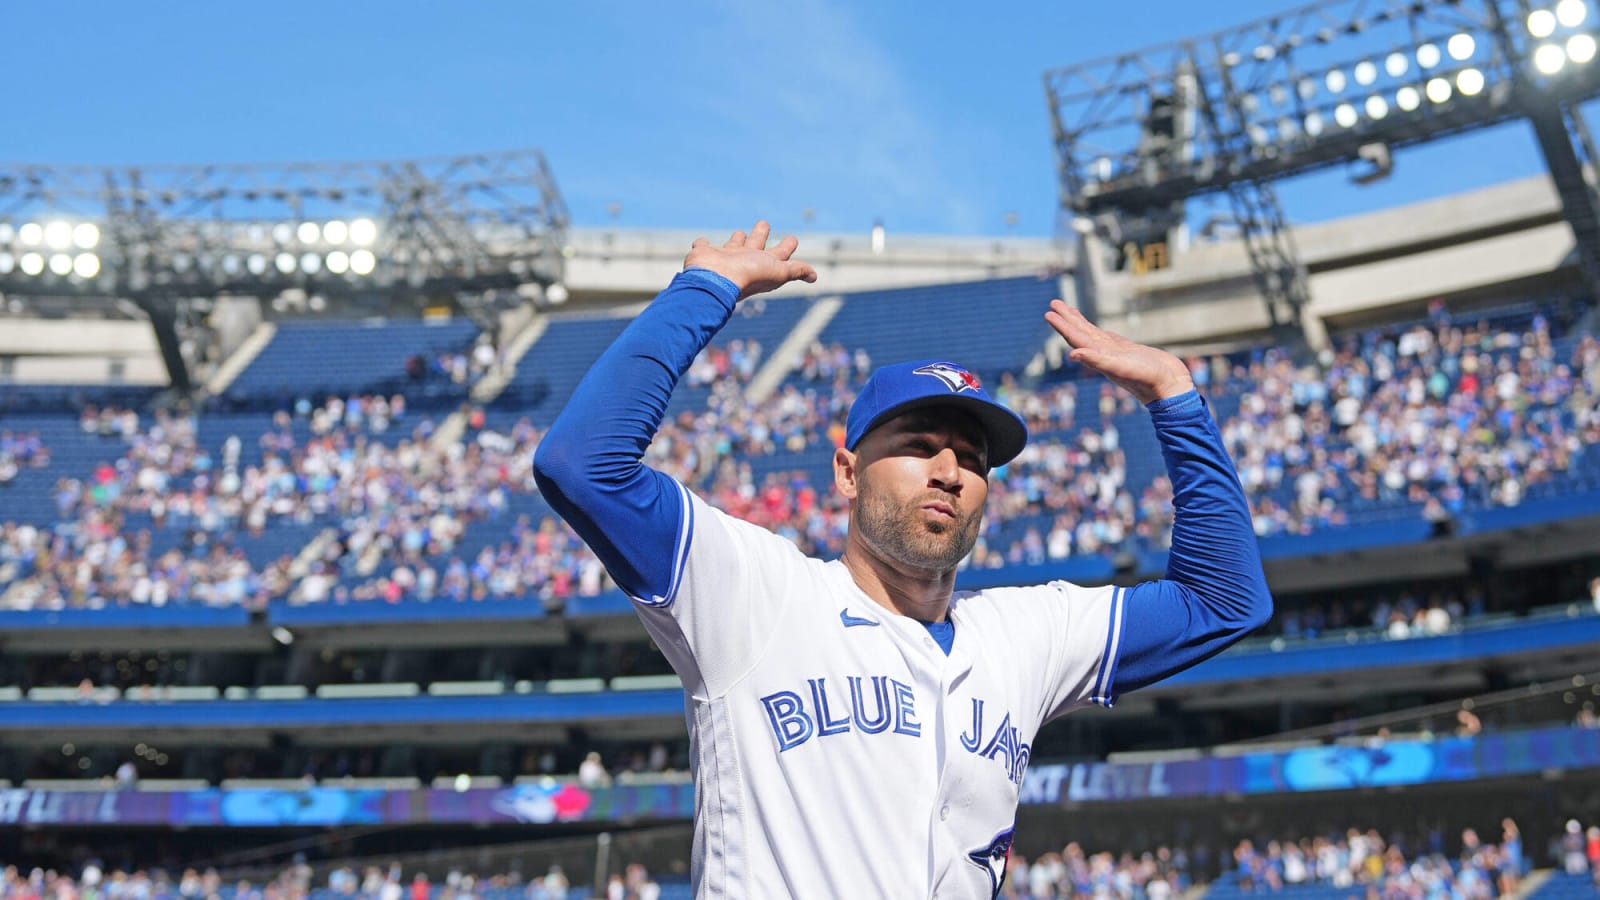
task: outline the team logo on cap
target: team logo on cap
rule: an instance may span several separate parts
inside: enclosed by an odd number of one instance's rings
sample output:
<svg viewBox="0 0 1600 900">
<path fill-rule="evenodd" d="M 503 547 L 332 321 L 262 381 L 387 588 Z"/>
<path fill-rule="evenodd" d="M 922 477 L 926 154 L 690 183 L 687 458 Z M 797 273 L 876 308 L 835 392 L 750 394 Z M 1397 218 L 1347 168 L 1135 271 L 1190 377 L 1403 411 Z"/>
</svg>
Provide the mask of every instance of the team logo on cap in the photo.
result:
<svg viewBox="0 0 1600 900">
<path fill-rule="evenodd" d="M 937 362 L 913 370 L 914 374 L 927 375 L 939 378 L 951 391 L 958 392 L 970 389 L 975 391 L 981 389 L 981 383 L 978 377 L 968 370 L 946 362 Z"/>
</svg>

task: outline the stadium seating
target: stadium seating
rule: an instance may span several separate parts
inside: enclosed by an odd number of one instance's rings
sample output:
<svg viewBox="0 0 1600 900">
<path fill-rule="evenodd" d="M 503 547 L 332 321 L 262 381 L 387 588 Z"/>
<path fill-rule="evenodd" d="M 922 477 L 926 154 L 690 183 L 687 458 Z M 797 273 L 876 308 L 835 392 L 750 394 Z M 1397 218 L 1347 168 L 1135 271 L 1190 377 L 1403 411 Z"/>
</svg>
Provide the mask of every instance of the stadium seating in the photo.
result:
<svg viewBox="0 0 1600 900">
<path fill-rule="evenodd" d="M 1592 382 L 1600 351 L 1583 325 L 1587 306 L 1526 300 L 1453 320 L 1440 309 L 1428 318 L 1338 336 L 1330 381 L 1320 387 L 1278 351 L 1264 347 L 1191 364 L 1210 386 L 1206 393 L 1251 490 L 1265 556 L 1273 558 L 1424 540 L 1432 527 L 1417 491 L 1441 498 L 1463 534 L 1581 514 L 1589 491 L 1600 489 L 1600 453 L 1579 449 L 1568 460 L 1560 442 L 1600 429 L 1561 393 Z M 1146 414 L 1099 377 L 1043 381 L 1027 389 L 1015 380 L 1050 333 L 1036 314 L 1055 289 L 1054 278 L 1022 278 L 848 295 L 814 344 L 844 355 L 850 378 L 811 383 L 796 362 L 784 389 L 817 392 L 802 404 L 821 405 L 831 390 L 845 392 L 827 403 L 797 452 L 789 441 L 758 445 L 738 436 L 764 409 L 714 414 L 708 385 L 682 387 L 672 408 L 696 415 L 693 430 L 737 425 L 727 457 L 734 469 L 714 465 L 718 443 L 673 421 L 665 431 L 679 448 L 699 447 L 697 471 L 677 473 L 713 497 L 743 490 L 830 497 L 832 429 L 843 419 L 857 358 L 890 359 L 948 352 L 984 371 L 1001 394 L 1035 419 L 1031 449 L 993 477 L 991 517 L 973 567 L 1003 569 L 1063 561 L 1058 552 L 1108 559 L 1121 553 L 1158 572 L 1166 539 L 1163 467 Z M 234 385 L 231 396 L 276 396 L 278 411 L 201 410 L 196 417 L 194 444 L 215 463 L 233 459 L 242 470 L 273 458 L 292 467 L 313 441 L 333 440 L 346 454 L 362 440 L 391 446 L 433 433 L 425 410 L 362 418 L 344 414 L 327 438 L 311 429 L 325 393 L 338 397 L 328 409 L 354 411 L 363 387 L 417 388 L 403 377 L 408 356 L 465 351 L 476 335 L 475 325 L 459 320 L 438 324 L 288 323 Z M 1442 356 L 1440 342 L 1462 335 L 1485 369 L 1517 363 L 1526 377 L 1511 384 L 1534 442 L 1510 445 L 1519 456 L 1485 458 L 1486 471 L 1446 476 L 1405 474 L 1404 484 L 1373 493 L 1355 468 L 1334 465 L 1314 509 L 1298 496 L 1309 462 L 1282 458 L 1258 435 L 1290 421 L 1299 430 L 1307 399 L 1349 389 L 1380 418 L 1404 412 L 1365 369 L 1406 371 L 1446 380 L 1426 389 L 1443 399 L 1462 373 L 1461 355 Z M 554 318 L 487 413 L 485 429 L 537 426 L 553 419 L 586 369 L 629 320 L 586 314 Z M 0 426 L 38 436 L 51 453 L 49 467 L 20 469 L 6 490 L 10 520 L 42 525 L 57 521 L 57 480 L 83 479 L 129 452 L 127 438 L 86 433 L 71 410 L 5 413 Z M 346 536 L 370 527 L 375 511 L 352 516 L 271 514 L 253 531 L 225 519 L 226 538 L 256 569 L 298 552 L 331 524 Z M 468 564 L 492 549 L 500 558 L 512 522 L 538 528 L 552 513 L 526 482 L 507 484 L 503 511 L 487 522 L 468 514 L 455 547 L 409 562 L 444 572 L 456 559 Z M 804 300 L 777 299 L 739 309 L 714 346 L 719 353 L 738 340 L 774 351 L 808 307 Z M 391 596 L 398 555 L 377 563 L 340 562 L 339 596 Z M 185 522 L 158 524 L 141 508 L 121 506 L 123 530 L 133 535 L 149 530 L 151 557 L 187 543 Z M 822 555 L 839 552 L 838 532 L 801 513 L 778 527 Z M 893 324 L 912 320 L 948 323 L 951 335 L 920 343 Z M 1330 459 L 1358 451 L 1337 432 L 1322 441 Z M 33 408 L 52 395 L 47 390 L 7 399 L 12 407 Z M 173 472 L 169 489 L 189 489 L 205 470 Z M 1476 416 L 1474 428 L 1507 429 L 1520 420 Z M 563 565 L 569 579 L 591 560 L 582 550 Z M 1113 482 L 1096 484 L 1072 477 L 1085 471 L 1113 473 Z M 1501 496 L 1500 478 L 1514 481 L 1515 495 Z M 1571 359 L 1572 378 L 1558 368 Z M 795 402 L 782 394 L 768 404 Z"/>
<path fill-rule="evenodd" d="M 436 392 L 455 397 L 464 396 L 464 388 L 447 388 L 449 378 L 413 379 L 407 372 L 407 359 L 418 354 L 430 358 L 443 353 L 466 353 L 480 331 L 470 320 L 453 319 L 436 322 L 399 322 L 388 320 L 357 322 L 287 322 L 280 324 L 274 338 L 229 387 L 229 397 L 239 399 L 291 400 L 299 396 L 358 393 L 412 393 L 422 398 Z"/>
</svg>

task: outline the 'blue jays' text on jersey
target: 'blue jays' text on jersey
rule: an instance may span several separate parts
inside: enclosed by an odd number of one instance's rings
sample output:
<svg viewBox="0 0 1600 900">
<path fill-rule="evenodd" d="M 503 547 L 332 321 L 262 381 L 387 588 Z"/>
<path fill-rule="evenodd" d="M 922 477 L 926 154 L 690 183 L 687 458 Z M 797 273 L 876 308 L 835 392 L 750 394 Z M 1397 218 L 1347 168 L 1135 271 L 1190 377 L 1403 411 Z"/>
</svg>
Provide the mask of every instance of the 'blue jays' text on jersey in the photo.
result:
<svg viewBox="0 0 1600 900">
<path fill-rule="evenodd" d="M 676 595 L 638 603 L 644 624 L 685 682 L 696 784 L 696 848 L 718 848 L 699 862 L 699 896 L 800 897 L 991 896 L 1003 873 L 993 858 L 995 835 L 1010 832 L 1034 735 L 1045 720 L 1105 696 L 1117 650 L 1121 588 L 1083 588 L 1063 582 L 954 595 L 950 610 L 956 637 L 947 657 L 920 623 L 885 610 L 860 591 L 843 565 L 804 557 L 790 541 L 724 514 L 684 492 L 689 532 Z M 842 845 L 871 858 L 873 866 L 829 865 Z"/>
</svg>

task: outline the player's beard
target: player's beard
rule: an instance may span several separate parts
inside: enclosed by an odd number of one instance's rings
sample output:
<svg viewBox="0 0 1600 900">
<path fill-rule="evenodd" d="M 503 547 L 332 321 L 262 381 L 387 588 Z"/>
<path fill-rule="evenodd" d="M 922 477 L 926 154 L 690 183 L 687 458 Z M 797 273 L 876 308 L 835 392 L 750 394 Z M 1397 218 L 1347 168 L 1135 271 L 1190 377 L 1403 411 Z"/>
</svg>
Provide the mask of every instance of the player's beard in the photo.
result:
<svg viewBox="0 0 1600 900">
<path fill-rule="evenodd" d="M 864 476 L 861 480 L 855 526 L 861 529 L 865 543 L 892 561 L 911 568 L 944 571 L 952 570 L 970 553 L 976 542 L 981 522 L 982 509 L 976 509 L 964 512 L 947 497 L 923 498 L 899 507 L 888 492 L 872 489 Z M 952 521 L 928 521 L 920 510 L 931 498 L 957 509 Z"/>
</svg>

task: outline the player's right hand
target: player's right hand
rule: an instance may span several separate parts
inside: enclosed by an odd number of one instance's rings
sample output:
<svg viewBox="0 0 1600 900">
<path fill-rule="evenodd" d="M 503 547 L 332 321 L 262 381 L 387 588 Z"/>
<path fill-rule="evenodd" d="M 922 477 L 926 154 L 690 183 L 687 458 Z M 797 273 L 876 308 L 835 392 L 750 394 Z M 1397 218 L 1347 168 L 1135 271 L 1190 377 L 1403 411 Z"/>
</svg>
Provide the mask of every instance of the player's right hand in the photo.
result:
<svg viewBox="0 0 1600 900">
<path fill-rule="evenodd" d="M 735 231 L 722 246 L 717 247 L 704 237 L 695 240 L 685 260 L 685 268 L 698 267 L 718 273 L 739 286 L 739 299 L 774 290 L 792 281 L 816 282 L 817 272 L 810 264 L 791 258 L 798 246 L 798 240 L 792 236 L 785 238 L 772 248 L 766 246 L 770 233 L 769 223 L 762 219 L 747 233 L 741 230 Z"/>
</svg>

